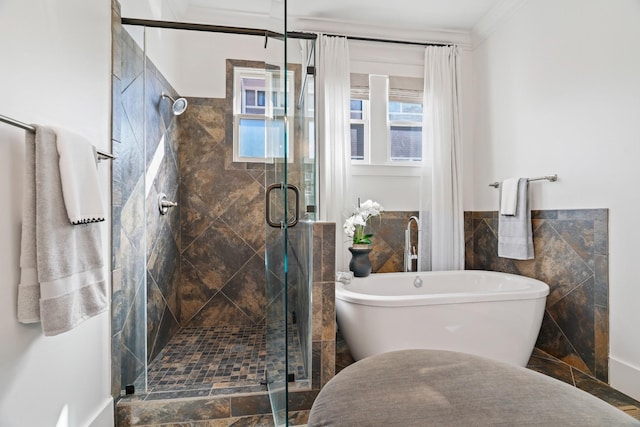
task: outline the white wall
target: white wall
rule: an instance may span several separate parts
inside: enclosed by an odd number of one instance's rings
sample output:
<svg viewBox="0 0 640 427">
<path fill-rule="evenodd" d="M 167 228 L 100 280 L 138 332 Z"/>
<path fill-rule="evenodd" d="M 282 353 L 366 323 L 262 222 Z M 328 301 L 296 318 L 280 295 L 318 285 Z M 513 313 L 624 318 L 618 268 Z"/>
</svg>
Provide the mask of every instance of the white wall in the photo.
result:
<svg viewBox="0 0 640 427">
<path fill-rule="evenodd" d="M 281 42 L 274 39 L 269 40 L 267 50 L 264 46 L 264 38 L 258 36 L 179 30 L 147 28 L 146 33 L 147 52 L 149 56 L 181 96 L 191 97 L 226 98 L 226 59 L 232 59 L 258 61 L 282 60 L 273 56 L 274 51 L 279 53 Z M 296 40 L 289 40 L 288 63 L 301 63 L 300 41 Z"/>
<path fill-rule="evenodd" d="M 44 337 L 38 325 L 22 325 L 16 321 L 16 297 L 19 278 L 19 254 L 22 190 L 24 131 L 0 122 L 0 192 L 4 201 L 0 216 L 0 269 L 2 276 L 0 290 L 0 425 L 8 427 L 37 426 L 113 426 L 112 401 L 110 395 L 110 349 L 109 314 L 105 313 L 87 321 L 72 331 L 53 337 Z M 110 151 L 110 50 L 111 0 L 57 0 L 53 2 L 45 0 L 3 0 L 0 5 L 0 113 L 24 122 L 64 126 L 89 137 L 99 149 Z M 100 166 L 105 205 L 109 206 L 110 181 L 108 161 Z M 105 258 L 109 264 L 109 227 L 104 224 Z"/>
<path fill-rule="evenodd" d="M 616 388 L 640 400 L 640 344 L 637 327 L 640 323 L 640 284 L 636 270 L 640 230 L 637 219 L 640 205 L 636 186 L 640 179 L 640 3 L 636 0 L 596 1 L 572 0 L 536 0 L 527 2 L 492 32 L 473 52 L 475 111 L 473 197 L 464 207 L 468 210 L 496 210 L 498 192 L 487 183 L 513 176 L 537 176 L 558 173 L 559 181 L 555 183 L 541 182 L 532 185 L 532 209 L 609 208 L 610 300 L 610 381 Z"/>
<path fill-rule="evenodd" d="M 142 48 L 145 40 L 147 54 L 180 95 L 186 97 L 226 98 L 226 59 L 234 59 L 258 61 L 276 60 L 272 55 L 275 39 L 271 39 L 269 49 L 265 49 L 264 37 L 222 33 L 152 28 L 145 28 L 145 37 L 138 26 L 131 33 Z M 194 20 L 185 15 L 188 3 L 177 0 L 122 0 L 122 17 L 184 22 L 201 22 L 204 15 Z M 291 39 L 289 43 L 288 59 L 290 63 L 300 63 L 302 59 L 300 55 L 299 42 Z M 229 25 L 247 27 L 247 23 L 238 24 L 238 19 L 246 22 L 247 16 L 237 17 L 235 22 L 218 22 L 211 18 L 212 25 Z M 268 21 L 262 17 L 257 28 L 267 28 Z"/>
</svg>

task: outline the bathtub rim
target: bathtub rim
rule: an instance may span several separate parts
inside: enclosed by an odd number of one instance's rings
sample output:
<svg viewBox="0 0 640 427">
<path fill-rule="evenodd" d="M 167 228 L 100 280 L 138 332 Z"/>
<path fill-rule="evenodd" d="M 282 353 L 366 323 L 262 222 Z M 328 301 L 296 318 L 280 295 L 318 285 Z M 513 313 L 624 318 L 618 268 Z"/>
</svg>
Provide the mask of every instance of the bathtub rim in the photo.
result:
<svg viewBox="0 0 640 427">
<path fill-rule="evenodd" d="M 471 275 L 500 276 L 528 284 L 528 288 L 511 291 L 503 291 L 499 292 L 491 291 L 456 292 L 449 293 L 406 295 L 380 295 L 359 293 L 349 289 L 350 285 L 346 285 L 341 282 L 336 282 L 335 291 L 336 300 L 340 300 L 348 303 L 368 306 L 383 307 L 396 307 L 417 306 L 472 303 L 499 301 L 508 301 L 531 300 L 545 298 L 549 295 L 550 289 L 549 285 L 542 281 L 525 276 L 508 273 L 480 270 L 458 270 L 456 271 L 400 272 L 386 273 L 375 273 L 371 275 L 384 275 L 389 277 L 410 275 L 415 276 L 461 275 L 466 276 Z M 365 282 L 368 278 L 354 278 L 352 282 Z"/>
</svg>

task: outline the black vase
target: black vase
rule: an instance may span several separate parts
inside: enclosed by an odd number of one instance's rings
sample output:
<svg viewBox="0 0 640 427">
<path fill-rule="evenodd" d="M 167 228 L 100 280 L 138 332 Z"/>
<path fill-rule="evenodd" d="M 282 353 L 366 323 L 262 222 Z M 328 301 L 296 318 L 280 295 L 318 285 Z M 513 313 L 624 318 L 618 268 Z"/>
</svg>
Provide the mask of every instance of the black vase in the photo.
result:
<svg viewBox="0 0 640 427">
<path fill-rule="evenodd" d="M 355 277 L 367 277 L 371 273 L 372 269 L 370 260 L 368 256 L 371 251 L 371 247 L 362 248 L 358 248 L 348 247 L 349 251 L 353 254 L 349 265 L 349 269 L 353 272 Z"/>
</svg>

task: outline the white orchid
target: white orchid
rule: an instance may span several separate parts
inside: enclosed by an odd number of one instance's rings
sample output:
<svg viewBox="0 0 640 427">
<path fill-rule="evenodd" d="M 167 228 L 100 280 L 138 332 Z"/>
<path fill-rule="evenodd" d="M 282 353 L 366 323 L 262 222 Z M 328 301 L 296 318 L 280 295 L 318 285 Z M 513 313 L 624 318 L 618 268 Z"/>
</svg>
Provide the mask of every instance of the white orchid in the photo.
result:
<svg viewBox="0 0 640 427">
<path fill-rule="evenodd" d="M 385 209 L 378 203 L 371 200 L 366 200 L 365 202 L 361 203 L 354 213 L 346 220 L 343 226 L 346 235 L 353 240 L 353 244 L 371 244 L 371 240 L 372 234 L 365 234 L 364 230 L 370 218 L 381 214 Z"/>
</svg>

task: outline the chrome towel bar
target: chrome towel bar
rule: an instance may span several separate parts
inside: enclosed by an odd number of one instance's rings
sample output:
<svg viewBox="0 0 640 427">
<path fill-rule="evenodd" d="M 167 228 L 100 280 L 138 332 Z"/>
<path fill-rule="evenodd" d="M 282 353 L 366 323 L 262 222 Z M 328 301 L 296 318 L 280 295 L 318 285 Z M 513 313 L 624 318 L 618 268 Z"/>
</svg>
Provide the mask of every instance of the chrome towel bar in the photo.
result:
<svg viewBox="0 0 640 427">
<path fill-rule="evenodd" d="M 529 183 L 531 181 L 547 180 L 553 182 L 557 181 L 559 175 L 555 174 L 554 175 L 550 175 L 539 177 L 532 178 L 528 178 Z M 489 186 L 491 186 L 495 188 L 499 188 L 500 184 L 499 182 L 494 182 L 489 184 Z"/>
<path fill-rule="evenodd" d="M 0 115 L 0 121 L 23 129 L 27 131 L 35 133 L 36 129 L 32 126 L 27 124 L 8 117 L 6 116 Z M 102 152 L 103 151 L 97 151 L 98 158 L 104 160 L 108 159 L 109 160 L 114 160 L 117 158 L 111 154 Z"/>
</svg>

